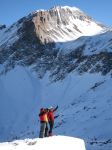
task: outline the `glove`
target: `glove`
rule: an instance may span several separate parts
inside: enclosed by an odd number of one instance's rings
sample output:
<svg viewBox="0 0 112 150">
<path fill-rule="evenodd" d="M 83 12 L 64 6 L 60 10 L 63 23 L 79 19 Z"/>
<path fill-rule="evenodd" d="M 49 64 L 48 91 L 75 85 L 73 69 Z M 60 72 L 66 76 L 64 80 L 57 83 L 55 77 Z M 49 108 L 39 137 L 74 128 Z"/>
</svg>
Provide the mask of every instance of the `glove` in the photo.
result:
<svg viewBox="0 0 112 150">
<path fill-rule="evenodd" d="M 56 109 L 58 109 L 58 105 L 57 104 Z"/>
</svg>

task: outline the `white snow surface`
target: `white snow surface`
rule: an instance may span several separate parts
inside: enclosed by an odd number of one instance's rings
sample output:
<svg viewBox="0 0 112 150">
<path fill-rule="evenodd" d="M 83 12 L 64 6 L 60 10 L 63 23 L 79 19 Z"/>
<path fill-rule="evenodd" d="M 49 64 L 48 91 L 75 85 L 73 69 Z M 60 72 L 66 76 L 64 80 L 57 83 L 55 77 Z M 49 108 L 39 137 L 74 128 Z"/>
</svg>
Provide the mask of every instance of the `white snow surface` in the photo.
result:
<svg viewBox="0 0 112 150">
<path fill-rule="evenodd" d="M 89 19 L 85 17 L 85 18 L 86 19 L 82 20 L 78 17 L 82 14 L 84 14 L 84 12 L 83 12 L 79 9 L 75 7 L 63 6 L 62 7 L 58 6 L 59 7 L 54 7 L 53 10 L 58 12 L 58 14 L 60 22 L 62 22 L 61 19 L 60 9 L 70 10 L 71 11 L 73 15 L 71 16 L 69 16 L 68 21 L 68 25 L 63 25 L 63 22 L 61 26 L 60 25 L 61 33 L 59 29 L 58 30 L 54 29 L 57 34 L 57 35 L 51 35 L 51 38 L 56 42 L 65 42 L 69 41 L 74 40 L 82 36 L 91 36 L 97 34 L 98 34 L 103 31 L 103 28 L 99 25 L 93 20 L 89 20 Z M 80 15 L 78 14 L 81 13 Z M 56 36 L 58 35 L 58 37 Z M 57 38 L 54 38 L 55 37 Z"/>
<path fill-rule="evenodd" d="M 69 41 L 67 42 L 62 42 L 61 44 L 61 42 L 57 44 L 57 47 L 65 53 L 69 53 L 69 52 L 74 50 L 82 46 L 83 45 L 85 45 L 83 49 L 83 53 L 84 55 L 88 55 L 99 54 L 101 52 L 112 52 L 112 30 L 108 30 L 108 31 L 103 32 L 99 34 L 91 36 L 83 36 L 79 38 L 76 40 Z"/>
<path fill-rule="evenodd" d="M 52 9 L 60 9 L 60 8 L 64 9 L 68 9 L 72 11 L 78 11 L 82 12 L 79 8 L 75 7 L 65 6 L 57 6 Z"/>
<path fill-rule="evenodd" d="M 52 33 L 50 36 L 51 40 L 52 38 L 54 42 L 65 42 L 69 41 L 74 40 L 82 36 L 90 36 L 95 35 L 101 33 L 103 29 L 93 21 L 88 21 L 88 20 L 83 21 L 79 19 L 76 19 L 72 17 L 69 17 L 69 21 L 68 23 L 70 24 L 66 25 L 66 26 L 62 24 L 59 28 L 61 29 L 59 30 L 58 28 L 54 28 L 53 30 L 55 31 L 53 35 Z M 75 29 L 74 26 L 77 26 L 78 30 L 80 30 L 80 32 Z M 60 17 L 60 13 L 58 11 L 58 13 Z M 51 26 L 50 28 L 51 30 L 52 28 Z M 61 21 L 61 18 L 60 19 Z"/>
<path fill-rule="evenodd" d="M 3 150 L 42 150 L 46 149 L 53 150 L 51 149 L 56 150 L 60 149 L 67 150 L 86 150 L 84 141 L 80 139 L 72 137 L 62 136 L 55 136 L 51 137 L 42 139 L 32 139 L 34 140 L 30 139 L 20 140 L 18 141 L 8 142 L 0 144 L 0 149 Z"/>
</svg>

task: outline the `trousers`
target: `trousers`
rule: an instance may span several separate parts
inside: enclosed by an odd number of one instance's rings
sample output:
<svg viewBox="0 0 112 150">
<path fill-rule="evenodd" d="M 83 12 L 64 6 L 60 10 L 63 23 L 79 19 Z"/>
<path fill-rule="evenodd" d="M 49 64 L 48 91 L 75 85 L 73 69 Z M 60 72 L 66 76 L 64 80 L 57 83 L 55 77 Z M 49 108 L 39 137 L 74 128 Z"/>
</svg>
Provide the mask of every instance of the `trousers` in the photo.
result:
<svg viewBox="0 0 112 150">
<path fill-rule="evenodd" d="M 43 138 L 48 136 L 48 127 L 47 122 L 40 122 L 40 129 L 39 138 Z"/>
</svg>

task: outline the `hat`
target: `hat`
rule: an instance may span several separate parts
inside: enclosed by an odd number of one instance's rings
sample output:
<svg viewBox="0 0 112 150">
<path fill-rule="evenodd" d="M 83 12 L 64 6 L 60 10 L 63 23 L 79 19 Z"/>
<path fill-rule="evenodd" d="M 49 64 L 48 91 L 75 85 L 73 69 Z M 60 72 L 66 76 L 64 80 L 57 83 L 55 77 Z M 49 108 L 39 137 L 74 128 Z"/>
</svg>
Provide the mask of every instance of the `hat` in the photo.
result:
<svg viewBox="0 0 112 150">
<path fill-rule="evenodd" d="M 41 108 L 40 111 L 44 111 L 44 108 Z"/>
</svg>

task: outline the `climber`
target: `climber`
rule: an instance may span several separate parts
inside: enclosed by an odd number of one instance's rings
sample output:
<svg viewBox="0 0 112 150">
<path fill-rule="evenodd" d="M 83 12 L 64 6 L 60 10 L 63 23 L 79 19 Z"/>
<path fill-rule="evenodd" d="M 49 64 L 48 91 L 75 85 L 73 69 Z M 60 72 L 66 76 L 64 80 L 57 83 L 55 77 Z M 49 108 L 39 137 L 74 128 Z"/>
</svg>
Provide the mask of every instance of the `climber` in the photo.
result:
<svg viewBox="0 0 112 150">
<path fill-rule="evenodd" d="M 43 138 L 48 136 L 48 123 L 47 112 L 48 114 L 47 109 L 41 108 L 40 111 L 39 115 L 40 121 L 40 129 L 39 138 Z"/>
<path fill-rule="evenodd" d="M 58 105 L 56 108 L 50 107 L 48 110 L 48 111 L 47 115 L 50 128 L 49 131 L 49 136 L 52 136 L 52 131 L 54 124 L 54 120 L 55 116 L 54 118 L 54 112 L 58 109 Z"/>
</svg>

